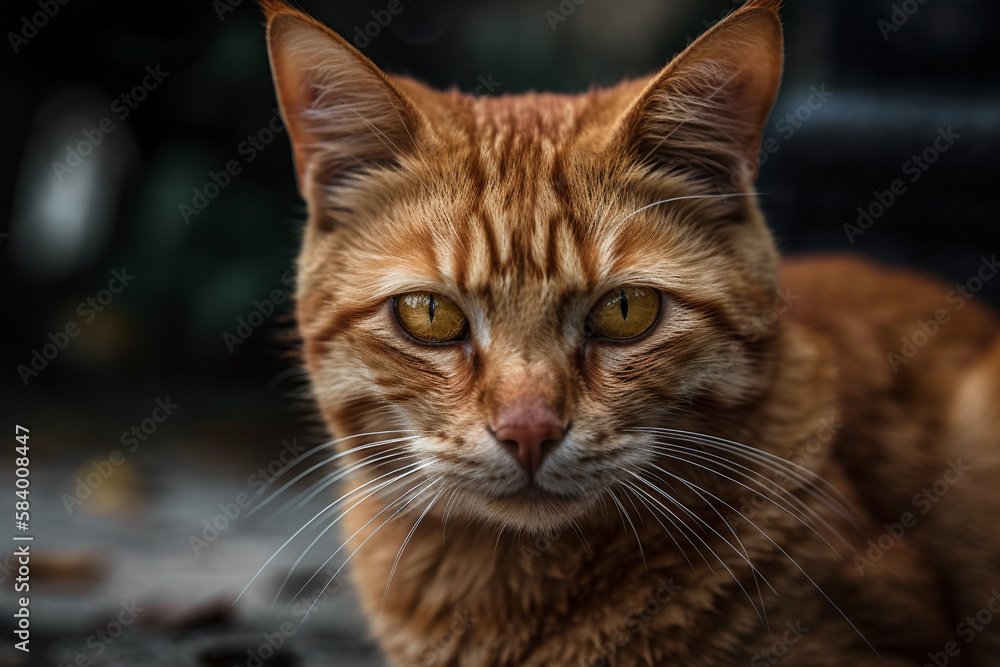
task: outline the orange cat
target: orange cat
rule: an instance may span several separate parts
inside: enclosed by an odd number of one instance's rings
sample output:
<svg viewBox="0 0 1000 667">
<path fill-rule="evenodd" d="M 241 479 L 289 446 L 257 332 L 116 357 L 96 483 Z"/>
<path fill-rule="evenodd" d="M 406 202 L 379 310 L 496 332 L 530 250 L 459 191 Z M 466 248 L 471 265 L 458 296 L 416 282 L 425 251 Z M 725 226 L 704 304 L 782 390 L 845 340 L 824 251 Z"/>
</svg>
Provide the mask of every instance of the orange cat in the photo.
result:
<svg viewBox="0 0 1000 667">
<path fill-rule="evenodd" d="M 277 0 L 267 0 L 268 42 L 279 101 L 293 141 L 298 182 L 310 210 L 299 267 L 298 319 L 315 398 L 348 467 L 343 537 L 374 634 L 395 665 L 684 665 L 897 666 L 1000 665 L 1000 322 L 962 290 L 853 259 L 817 258 L 781 263 L 753 196 L 760 137 L 782 75 L 782 40 L 776 0 L 752 0 L 706 33 L 658 74 L 576 96 L 537 94 L 484 98 L 432 90 L 409 78 L 389 77 L 334 32 Z M 995 255 L 984 258 L 983 271 L 998 271 Z M 902 350 L 922 330 L 924 346 Z"/>
</svg>

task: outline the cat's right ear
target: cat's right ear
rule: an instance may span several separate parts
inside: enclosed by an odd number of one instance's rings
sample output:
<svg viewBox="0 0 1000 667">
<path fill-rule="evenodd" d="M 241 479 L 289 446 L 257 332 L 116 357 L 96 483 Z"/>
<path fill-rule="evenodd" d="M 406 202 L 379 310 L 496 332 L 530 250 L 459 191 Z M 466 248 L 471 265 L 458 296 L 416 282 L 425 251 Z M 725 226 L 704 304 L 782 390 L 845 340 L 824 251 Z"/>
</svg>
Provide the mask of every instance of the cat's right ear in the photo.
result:
<svg viewBox="0 0 1000 667">
<path fill-rule="evenodd" d="M 390 165 L 415 148 L 419 135 L 426 130 L 426 120 L 390 78 L 343 38 L 317 21 L 279 0 L 260 0 L 267 19 L 267 44 L 279 105 L 292 142 L 299 190 L 308 203 L 317 187 L 328 194 L 358 181 L 373 167 Z"/>
<path fill-rule="evenodd" d="M 780 82 L 783 60 L 782 34 L 778 13 L 779 0 L 750 0 L 702 35 L 654 77 L 628 109 L 611 136 L 616 151 L 623 147 L 651 168 L 651 173 L 686 173 L 725 187 L 750 188 L 757 174 L 761 136 Z"/>
</svg>

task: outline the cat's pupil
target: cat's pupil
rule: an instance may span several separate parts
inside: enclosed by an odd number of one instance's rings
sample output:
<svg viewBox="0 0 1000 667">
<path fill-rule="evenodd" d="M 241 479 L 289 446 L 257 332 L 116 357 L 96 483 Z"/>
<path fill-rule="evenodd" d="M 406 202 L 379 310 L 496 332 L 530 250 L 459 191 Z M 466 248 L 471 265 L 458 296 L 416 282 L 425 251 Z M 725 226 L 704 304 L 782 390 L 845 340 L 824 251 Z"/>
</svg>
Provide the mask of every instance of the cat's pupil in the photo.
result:
<svg viewBox="0 0 1000 667">
<path fill-rule="evenodd" d="M 433 323 L 435 310 L 435 303 L 434 298 L 432 293 L 429 297 L 429 305 L 428 309 L 430 322 Z"/>
<path fill-rule="evenodd" d="M 620 304 L 623 320 L 627 319 L 628 307 L 628 299 L 623 289 L 620 295 Z"/>
</svg>

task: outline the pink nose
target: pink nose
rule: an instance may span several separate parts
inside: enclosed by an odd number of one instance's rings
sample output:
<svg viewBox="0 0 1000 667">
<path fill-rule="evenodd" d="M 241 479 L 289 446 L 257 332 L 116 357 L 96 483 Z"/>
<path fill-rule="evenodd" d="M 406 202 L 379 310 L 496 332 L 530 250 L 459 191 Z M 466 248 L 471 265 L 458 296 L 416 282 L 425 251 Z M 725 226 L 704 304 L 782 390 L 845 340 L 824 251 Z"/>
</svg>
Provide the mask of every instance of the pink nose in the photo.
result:
<svg viewBox="0 0 1000 667">
<path fill-rule="evenodd" d="M 542 403 L 538 402 L 530 405 L 511 406 L 502 410 L 495 423 L 494 434 L 503 446 L 513 455 L 520 466 L 528 473 L 529 477 L 533 476 L 540 466 L 544 457 L 562 438 L 564 434 L 562 422 L 554 412 Z"/>
</svg>

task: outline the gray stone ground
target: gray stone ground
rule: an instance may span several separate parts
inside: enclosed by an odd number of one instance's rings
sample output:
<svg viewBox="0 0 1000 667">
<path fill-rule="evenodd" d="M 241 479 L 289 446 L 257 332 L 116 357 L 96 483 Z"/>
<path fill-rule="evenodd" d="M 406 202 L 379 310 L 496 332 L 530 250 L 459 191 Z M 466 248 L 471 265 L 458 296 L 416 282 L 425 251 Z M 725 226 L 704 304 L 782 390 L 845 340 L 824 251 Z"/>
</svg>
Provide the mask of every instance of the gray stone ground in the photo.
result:
<svg viewBox="0 0 1000 667">
<path fill-rule="evenodd" d="M 293 605 L 286 614 L 268 614 L 269 601 L 308 541 L 296 541 L 270 563 L 244 597 L 232 604 L 243 587 L 282 543 L 323 504 L 317 501 L 291 516 L 277 516 L 263 509 L 260 514 L 270 522 L 240 515 L 226 527 L 219 504 L 233 503 L 241 493 L 254 494 L 247 481 L 248 464 L 236 460 L 202 467 L 174 457 L 166 466 L 162 455 L 126 461 L 81 505 L 68 512 L 61 494 L 73 492 L 74 479 L 87 471 L 88 460 L 76 456 L 32 466 L 32 573 L 30 598 L 31 654 L 16 651 L 10 629 L 16 601 L 9 561 L 1 561 L 15 549 L 5 526 L 0 534 L 0 561 L 4 566 L 0 596 L 4 632 L 0 645 L 0 665 L 225 667 L 306 666 L 380 667 L 385 664 L 367 635 L 358 603 L 342 573 L 344 585 L 336 586 L 298 630 L 305 606 Z M 328 534 L 303 561 L 290 580 L 298 589 L 339 544 L 340 535 Z M 206 519 L 225 528 L 196 555 L 190 536 L 204 536 Z M 0 490 L 13 489 L 13 471 L 6 460 L 0 469 Z M 278 603 L 278 610 L 288 603 L 287 593 Z M 267 496 L 254 495 L 255 505 Z"/>
</svg>

